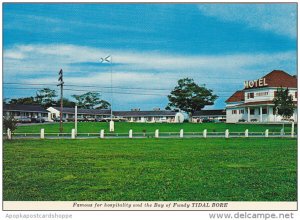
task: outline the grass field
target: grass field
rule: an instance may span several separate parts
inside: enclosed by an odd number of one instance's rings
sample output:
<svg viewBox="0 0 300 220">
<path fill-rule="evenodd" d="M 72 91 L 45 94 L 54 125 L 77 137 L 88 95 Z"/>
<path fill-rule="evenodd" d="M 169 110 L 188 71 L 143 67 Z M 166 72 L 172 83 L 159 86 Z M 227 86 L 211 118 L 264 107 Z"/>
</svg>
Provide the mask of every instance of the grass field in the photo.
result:
<svg viewBox="0 0 300 220">
<path fill-rule="evenodd" d="M 297 173 L 297 141 L 290 139 L 253 139 L 235 138 L 227 139 L 210 139 L 116 139 L 104 140 L 98 139 L 76 140 L 20 140 L 4 141 L 4 165 L 3 178 L 4 188 L 3 201 L 72 201 L 85 200 L 94 201 L 226 201 L 296 201 Z"/>
<path fill-rule="evenodd" d="M 224 132 L 227 128 L 231 132 L 243 132 L 247 129 L 249 129 L 249 132 L 264 132 L 267 128 L 271 132 L 279 132 L 283 125 L 277 124 L 278 125 L 264 124 L 237 124 L 215 123 L 205 123 L 201 124 L 187 123 L 178 124 L 162 123 L 137 123 L 119 122 L 115 122 L 115 132 L 122 133 L 128 133 L 129 129 L 133 129 L 133 132 L 142 132 L 144 129 L 148 132 L 153 132 L 158 129 L 162 132 L 179 132 L 180 129 L 184 129 L 185 132 L 202 132 L 205 128 L 209 132 Z M 36 133 L 40 132 L 40 128 L 44 128 L 46 132 L 59 132 L 59 123 L 55 123 L 51 124 L 41 124 L 37 125 L 19 126 L 15 132 L 29 132 Z M 82 122 L 78 124 L 78 133 L 84 132 L 93 132 L 98 133 L 101 129 L 105 129 L 106 132 L 109 131 L 109 123 L 91 122 Z M 64 132 L 70 133 L 74 127 L 74 123 L 64 123 Z M 291 130 L 291 125 L 285 125 L 285 131 L 288 132 Z M 296 125 L 295 128 L 296 131 Z"/>
</svg>

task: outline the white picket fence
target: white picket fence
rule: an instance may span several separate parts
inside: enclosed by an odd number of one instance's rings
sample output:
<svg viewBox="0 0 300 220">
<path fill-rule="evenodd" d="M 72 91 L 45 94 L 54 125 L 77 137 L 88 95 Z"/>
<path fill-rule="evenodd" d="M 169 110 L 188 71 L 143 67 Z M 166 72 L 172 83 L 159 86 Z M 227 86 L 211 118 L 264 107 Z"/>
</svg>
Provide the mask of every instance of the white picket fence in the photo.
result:
<svg viewBox="0 0 300 220">
<path fill-rule="evenodd" d="M 250 132 L 248 128 L 243 132 L 231 132 L 227 129 L 223 132 L 209 132 L 205 129 L 201 132 L 186 132 L 182 129 L 178 132 L 160 132 L 158 128 L 153 132 L 134 132 L 131 128 L 128 133 L 110 133 L 112 132 L 105 133 L 104 128 L 98 133 L 76 133 L 75 129 L 72 129 L 71 133 L 56 133 L 52 132 L 48 133 L 45 133 L 45 129 L 42 128 L 39 133 L 12 133 L 9 128 L 4 134 L 8 139 L 17 138 L 38 138 L 43 139 L 47 138 L 51 139 L 58 138 L 74 139 L 79 138 L 98 138 L 102 139 L 107 138 L 160 138 L 218 138 L 231 138 L 242 137 L 246 138 L 251 137 L 261 137 L 265 138 L 272 137 L 289 137 L 293 138 L 297 136 L 294 131 L 294 129 L 291 130 L 291 132 L 285 132 L 282 128 L 280 132 L 270 132 L 268 128 L 263 132 Z"/>
</svg>

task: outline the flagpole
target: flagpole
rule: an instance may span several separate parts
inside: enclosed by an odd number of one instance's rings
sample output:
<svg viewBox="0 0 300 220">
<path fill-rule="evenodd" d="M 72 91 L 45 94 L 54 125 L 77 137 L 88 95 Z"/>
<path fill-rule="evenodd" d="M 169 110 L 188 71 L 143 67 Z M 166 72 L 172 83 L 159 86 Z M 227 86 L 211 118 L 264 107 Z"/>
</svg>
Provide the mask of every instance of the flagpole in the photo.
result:
<svg viewBox="0 0 300 220">
<path fill-rule="evenodd" d="M 113 84 L 112 73 L 112 61 L 113 63 L 112 56 L 110 55 L 104 58 L 101 58 L 101 63 L 104 62 L 109 62 L 110 64 L 110 78 L 111 94 L 111 98 L 110 113 L 110 117 L 109 128 L 110 132 L 114 132 L 114 128 L 113 113 L 112 107 L 113 105 L 113 89 L 112 82 Z M 107 59 L 111 58 L 110 59 L 110 60 Z"/>
<path fill-rule="evenodd" d="M 113 84 L 112 75 L 112 64 L 113 60 L 111 55 L 110 57 L 111 58 L 110 65 L 110 74 L 111 72 L 110 76 L 111 80 L 110 78 L 111 82 L 111 121 L 113 121 L 112 117 L 113 117 L 112 109 L 113 105 L 113 91 L 112 82 Z"/>
<path fill-rule="evenodd" d="M 110 69 L 111 75 L 110 73 L 111 77 L 110 76 L 111 80 L 111 113 L 110 128 L 110 132 L 114 132 L 114 128 L 113 113 L 113 109 L 112 111 L 113 105 L 113 89 L 112 85 L 113 81 L 112 76 L 112 65 L 113 59 L 112 61 L 112 57 L 110 54 Z"/>
</svg>

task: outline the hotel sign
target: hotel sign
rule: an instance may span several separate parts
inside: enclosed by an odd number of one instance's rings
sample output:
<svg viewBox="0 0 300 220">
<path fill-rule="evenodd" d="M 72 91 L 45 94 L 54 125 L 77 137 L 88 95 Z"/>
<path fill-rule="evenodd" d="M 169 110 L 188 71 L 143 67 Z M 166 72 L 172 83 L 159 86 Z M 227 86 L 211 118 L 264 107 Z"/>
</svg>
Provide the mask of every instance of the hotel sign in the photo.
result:
<svg viewBox="0 0 300 220">
<path fill-rule="evenodd" d="M 246 89 L 250 88 L 254 88 L 266 86 L 269 84 L 266 83 L 266 79 L 265 78 L 261 78 L 261 79 L 246 81 L 244 83 L 244 88 Z"/>
</svg>

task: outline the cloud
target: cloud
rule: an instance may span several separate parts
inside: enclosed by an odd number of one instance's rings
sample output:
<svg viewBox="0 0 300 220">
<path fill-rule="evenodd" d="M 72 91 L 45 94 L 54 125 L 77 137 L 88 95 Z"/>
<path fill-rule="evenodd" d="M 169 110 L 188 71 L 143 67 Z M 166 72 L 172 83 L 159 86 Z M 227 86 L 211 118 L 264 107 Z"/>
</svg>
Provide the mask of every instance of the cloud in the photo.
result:
<svg viewBox="0 0 300 220">
<path fill-rule="evenodd" d="M 25 74 L 30 74 L 35 71 L 50 72 L 55 71 L 59 68 L 65 68 L 67 72 L 84 72 L 93 71 L 86 74 L 94 74 L 93 72 L 109 71 L 108 66 L 99 62 L 101 57 L 107 56 L 109 53 L 113 58 L 113 72 L 128 72 L 132 71 L 139 72 L 179 73 L 182 75 L 192 73 L 202 74 L 207 75 L 206 71 L 232 71 L 237 70 L 258 65 L 264 65 L 291 61 L 295 61 L 295 52 L 291 51 L 275 53 L 256 53 L 248 54 L 244 53 L 227 55 L 199 55 L 189 56 L 177 54 L 170 54 L 154 52 L 147 52 L 116 50 L 109 50 L 105 49 L 67 44 L 39 44 L 35 45 L 18 45 L 4 50 L 4 69 L 11 68 L 10 74 L 15 71 L 18 75 Z M 96 65 L 85 65 L 93 62 Z"/>
<path fill-rule="evenodd" d="M 214 17 L 224 21 L 235 22 L 246 24 L 249 28 L 257 28 L 264 31 L 270 31 L 277 34 L 287 36 L 293 38 L 297 37 L 297 3 L 290 3 L 256 4 L 246 4 L 200 4 L 198 7 L 199 9 L 204 15 Z"/>
<path fill-rule="evenodd" d="M 31 31 L 39 29 L 39 33 L 42 30 L 49 32 L 70 32 L 75 33 L 78 28 L 98 29 L 102 30 L 115 31 L 129 32 L 140 33 L 145 33 L 152 32 L 148 29 L 143 29 L 127 26 L 107 24 L 92 22 L 83 21 L 79 20 L 69 20 L 50 17 L 47 16 L 20 14 L 6 12 L 5 15 L 10 18 L 4 25 L 4 29 L 13 30 L 19 30 L 33 32 Z M 74 29 L 73 31 L 68 27 L 73 27 Z M 31 26 L 33 22 L 34 26 Z"/>
<path fill-rule="evenodd" d="M 206 84 L 208 88 L 212 89 L 220 96 L 220 100 L 225 99 L 234 91 L 241 88 L 245 79 L 254 79 L 258 78 L 274 69 L 282 69 L 291 74 L 296 74 L 296 55 L 295 51 L 290 51 L 274 53 L 266 53 L 219 55 L 196 55 L 190 56 L 178 54 L 170 54 L 154 52 L 147 52 L 124 50 L 109 50 L 102 48 L 89 47 L 67 44 L 30 44 L 26 45 L 16 45 L 12 47 L 4 49 L 4 67 L 4 82 L 23 82 L 24 86 L 29 83 L 39 84 L 40 83 L 52 85 L 56 88 L 57 78 L 57 73 L 61 67 L 64 71 L 65 86 L 69 85 L 96 86 L 94 87 L 73 87 L 73 89 L 84 90 L 94 90 L 101 91 L 105 99 L 110 99 L 110 68 L 109 64 L 100 64 L 99 59 L 109 54 L 113 55 L 113 62 L 112 69 L 114 87 L 121 87 L 126 89 L 115 88 L 116 95 L 114 98 L 117 105 L 122 106 L 131 105 L 127 103 L 141 103 L 140 107 L 149 106 L 149 103 L 156 103 L 160 100 L 161 106 L 155 105 L 157 107 L 163 107 L 167 104 L 167 100 L 166 96 L 176 84 L 178 79 L 185 77 L 193 78 L 198 84 Z M 84 93 L 84 91 L 66 91 L 66 95 L 77 94 Z"/>
</svg>

